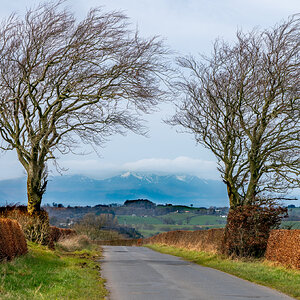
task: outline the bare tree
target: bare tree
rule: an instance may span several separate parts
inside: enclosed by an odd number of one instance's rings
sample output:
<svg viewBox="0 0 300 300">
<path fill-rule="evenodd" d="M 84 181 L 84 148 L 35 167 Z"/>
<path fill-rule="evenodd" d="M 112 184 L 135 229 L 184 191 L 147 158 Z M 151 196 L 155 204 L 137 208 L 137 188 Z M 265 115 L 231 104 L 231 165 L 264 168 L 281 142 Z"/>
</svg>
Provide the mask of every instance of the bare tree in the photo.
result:
<svg viewBox="0 0 300 300">
<path fill-rule="evenodd" d="M 231 207 L 246 204 L 252 204 L 259 194 L 271 197 L 279 193 L 283 194 L 292 188 L 299 187 L 300 179 L 300 96 L 300 52 L 300 24 L 299 15 L 295 15 L 285 22 L 271 29 L 261 32 L 253 31 L 248 34 L 237 32 L 237 41 L 233 46 L 216 40 L 211 57 L 204 57 L 199 61 L 192 57 L 184 57 L 178 59 L 179 66 L 185 70 L 177 86 L 180 91 L 184 94 L 177 107 L 177 112 L 169 122 L 172 125 L 179 125 L 194 134 L 196 141 L 208 148 L 215 154 L 223 180 L 226 184 Z"/>
<path fill-rule="evenodd" d="M 168 52 L 158 38 L 144 39 L 140 38 L 138 32 L 131 32 L 126 17 L 121 13 L 116 12 L 104 13 L 100 8 L 92 9 L 83 21 L 77 22 L 72 12 L 62 8 L 63 1 L 40 4 L 36 9 L 28 10 L 24 18 L 13 15 L 1 24 L 0 33 L 0 133 L 3 141 L 1 148 L 5 150 L 16 150 L 19 160 L 27 172 L 28 211 L 32 213 L 39 210 L 47 182 L 47 162 L 55 159 L 58 153 L 68 153 L 80 142 L 100 145 L 111 135 L 117 133 L 123 134 L 128 130 L 141 134 L 145 132 L 140 119 L 141 113 L 149 113 L 163 98 L 164 93 L 162 89 L 161 78 L 167 76 L 167 66 L 163 58 Z"/>
</svg>

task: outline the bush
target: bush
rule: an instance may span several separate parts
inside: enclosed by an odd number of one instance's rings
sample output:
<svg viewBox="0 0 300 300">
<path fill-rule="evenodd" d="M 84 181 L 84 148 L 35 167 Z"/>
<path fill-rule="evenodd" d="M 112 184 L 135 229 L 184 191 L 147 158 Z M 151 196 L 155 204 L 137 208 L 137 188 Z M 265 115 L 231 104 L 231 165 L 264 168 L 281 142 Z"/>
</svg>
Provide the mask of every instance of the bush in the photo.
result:
<svg viewBox="0 0 300 300">
<path fill-rule="evenodd" d="M 105 214 L 97 215 L 90 213 L 84 216 L 78 223 L 73 226 L 73 229 L 79 234 L 87 235 L 91 240 L 109 240 L 113 239 L 136 238 L 140 238 L 141 234 L 137 232 L 134 228 L 126 227 L 127 226 L 122 227 L 118 225 L 117 218 L 110 214 Z"/>
<path fill-rule="evenodd" d="M 239 206 L 229 211 L 223 245 L 223 253 L 230 256 L 247 257 L 260 257 L 264 255 L 267 246 L 269 235 L 271 230 L 279 227 L 282 218 L 287 216 L 287 209 L 276 205 L 275 203 L 264 200 L 260 200 L 255 203 L 256 204 Z"/>
<path fill-rule="evenodd" d="M 31 215 L 27 211 L 27 206 L 6 206 L 4 207 L 0 207 L 0 216 L 3 217 L 16 220 L 20 224 L 25 236 L 27 240 L 48 246 L 50 234 L 49 229 L 49 219 L 47 211 L 42 210 Z"/>
<path fill-rule="evenodd" d="M 112 230 L 103 230 L 103 228 L 108 227 L 112 227 L 117 226 L 117 219 L 113 215 L 109 214 L 102 214 L 98 216 L 94 214 L 90 213 L 84 216 L 80 222 L 74 225 L 73 229 L 79 234 L 88 236 L 91 240 L 104 240 L 121 239 L 125 238 L 117 232 Z"/>
<path fill-rule="evenodd" d="M 61 239 L 74 236 L 76 235 L 76 231 L 72 229 L 60 228 L 54 226 L 50 226 L 49 229 L 50 234 L 49 235 L 49 240 L 48 247 L 51 249 L 55 249 L 55 245 L 54 243 L 59 241 Z"/>
<path fill-rule="evenodd" d="M 63 238 L 72 236 L 76 235 L 76 231 L 72 229 L 63 228 L 59 228 L 54 226 L 50 226 L 50 237 L 51 241 L 56 242 L 60 239 Z"/>
<path fill-rule="evenodd" d="M 116 217 L 114 215 L 110 214 L 104 214 L 96 215 L 92 213 L 87 213 L 89 214 L 84 215 L 80 222 L 81 225 L 87 226 L 91 226 L 96 228 L 111 227 L 111 228 L 114 227 L 118 226 L 118 222 Z"/>
<path fill-rule="evenodd" d="M 27 253 L 27 245 L 24 234 L 22 231 L 20 226 L 17 221 L 9 219 L 4 218 L 0 218 L 0 261 L 4 259 L 10 260 L 15 257 L 23 254 Z"/>
<path fill-rule="evenodd" d="M 91 240 L 101 240 L 112 239 L 117 238 L 115 239 L 124 238 L 120 234 L 115 231 L 111 230 L 103 230 L 99 228 L 95 227 L 94 227 L 91 225 L 84 225 L 80 223 L 75 225 L 74 225 L 73 229 L 79 234 L 88 236 Z"/>
</svg>

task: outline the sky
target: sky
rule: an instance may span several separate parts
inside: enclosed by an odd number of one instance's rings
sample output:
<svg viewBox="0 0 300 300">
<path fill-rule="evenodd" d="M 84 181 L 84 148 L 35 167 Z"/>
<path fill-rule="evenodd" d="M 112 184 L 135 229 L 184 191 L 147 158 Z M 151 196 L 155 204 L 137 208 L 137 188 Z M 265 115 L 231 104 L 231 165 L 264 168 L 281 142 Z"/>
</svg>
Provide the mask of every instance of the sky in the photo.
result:
<svg viewBox="0 0 300 300">
<path fill-rule="evenodd" d="M 166 44 L 178 55 L 190 55 L 209 54 L 214 40 L 220 38 L 229 41 L 234 41 L 236 30 L 249 31 L 255 27 L 263 29 L 268 28 L 286 19 L 291 15 L 300 12 L 300 0 L 212 0 L 105 0 L 101 1 L 91 0 L 68 0 L 64 3 L 72 10 L 79 19 L 84 17 L 90 8 L 101 5 L 105 11 L 123 11 L 128 17 L 133 26 L 138 28 L 142 36 L 149 37 L 157 35 L 164 39 Z M 82 146 L 81 150 L 87 154 L 83 155 L 67 155 L 59 157 L 58 162 L 61 168 L 65 169 L 62 174 L 81 174 L 96 178 L 106 178 L 126 171 L 172 174 L 189 174 L 208 179 L 220 179 L 215 158 L 211 152 L 200 145 L 196 145 L 192 135 L 178 132 L 179 128 L 172 128 L 161 121 L 171 116 L 174 110 L 171 104 L 162 104 L 158 112 L 144 117 L 149 133 L 148 138 L 130 133 L 126 136 L 112 136 L 110 141 L 102 148 L 97 149 L 98 155 L 94 152 L 92 147 Z M 0 180 L 24 176 L 25 174 L 13 151 L 0 155 Z M 16 0 L 10 1 L 0 0 L 1 5 L 0 18 L 5 18 L 13 12 L 23 14 L 27 8 L 37 5 L 40 1 L 32 0 Z M 54 167 L 50 166 L 51 175 L 58 175 Z"/>
</svg>

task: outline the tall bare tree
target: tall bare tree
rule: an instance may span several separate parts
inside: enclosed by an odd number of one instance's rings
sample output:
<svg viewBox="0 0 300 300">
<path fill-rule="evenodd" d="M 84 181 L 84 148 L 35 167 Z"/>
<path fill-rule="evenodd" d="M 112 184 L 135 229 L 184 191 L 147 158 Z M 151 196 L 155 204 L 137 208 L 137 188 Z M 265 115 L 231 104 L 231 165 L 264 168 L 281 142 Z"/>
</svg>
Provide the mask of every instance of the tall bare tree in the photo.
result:
<svg viewBox="0 0 300 300">
<path fill-rule="evenodd" d="M 144 131 L 140 117 L 140 113 L 149 113 L 163 98 L 161 79 L 167 75 L 167 65 L 163 58 L 168 52 L 158 38 L 142 39 L 138 33 L 130 30 L 126 18 L 122 13 L 114 12 L 105 13 L 100 9 L 92 9 L 82 21 L 77 22 L 72 12 L 62 8 L 63 1 L 40 4 L 36 9 L 28 10 L 24 18 L 13 15 L 0 25 L 0 133 L 3 141 L 1 148 L 5 150 L 16 150 L 19 160 L 27 172 L 28 211 L 32 213 L 39 210 L 47 182 L 47 163 L 51 160 L 55 160 L 57 153 L 66 153 L 72 150 L 79 142 L 101 144 L 111 135 L 117 133 L 124 134 L 127 129 L 143 135 Z"/>
<path fill-rule="evenodd" d="M 299 15 L 295 15 L 285 22 L 271 29 L 262 32 L 254 31 L 247 34 L 237 32 L 237 41 L 233 46 L 216 40 L 211 57 L 203 57 L 198 61 L 192 57 L 183 57 L 178 59 L 179 66 L 185 70 L 177 86 L 179 90 L 183 95 L 177 107 L 177 112 L 169 122 L 172 125 L 179 125 L 194 134 L 196 141 L 208 148 L 215 154 L 223 180 L 226 184 L 231 207 L 246 204 L 252 204 L 258 196 L 263 194 L 271 197 L 279 193 L 285 194 L 291 188 L 299 187 L 300 181 L 300 42 L 300 22 Z"/>
</svg>

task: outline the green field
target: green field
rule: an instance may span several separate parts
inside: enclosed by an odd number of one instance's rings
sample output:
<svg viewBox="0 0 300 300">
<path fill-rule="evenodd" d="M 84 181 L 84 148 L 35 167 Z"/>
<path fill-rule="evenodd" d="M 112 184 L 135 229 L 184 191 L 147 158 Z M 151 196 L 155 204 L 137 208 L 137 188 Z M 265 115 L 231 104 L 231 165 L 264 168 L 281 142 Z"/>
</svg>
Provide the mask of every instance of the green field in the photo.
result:
<svg viewBox="0 0 300 300">
<path fill-rule="evenodd" d="M 117 217 L 118 221 L 119 224 L 121 225 L 146 224 L 162 224 L 160 219 L 155 217 L 149 217 L 131 216 L 123 215 Z"/>
<path fill-rule="evenodd" d="M 175 230 L 195 230 L 224 227 L 226 223 L 226 218 L 218 216 L 210 215 L 202 215 L 196 214 L 192 212 L 187 212 L 185 213 L 171 213 L 161 216 L 151 217 L 153 216 L 125 216 L 127 215 L 118 216 L 117 218 L 120 225 L 125 225 L 133 227 L 141 233 L 144 237 L 148 237 L 159 233 L 164 232 Z"/>
<path fill-rule="evenodd" d="M 284 229 L 300 229 L 300 221 L 284 221 L 282 222 L 280 227 Z"/>
<path fill-rule="evenodd" d="M 117 216 L 118 221 L 120 225 L 126 225 L 149 224 L 154 224 L 187 225 L 207 225 L 222 224 L 226 224 L 226 218 L 218 216 L 210 215 L 200 215 L 193 213 L 187 212 L 189 213 L 172 213 L 161 216 L 154 217 L 150 216 L 143 216 L 145 217 L 137 216 L 126 216 L 128 215 Z"/>
<path fill-rule="evenodd" d="M 204 215 L 202 216 L 196 216 L 191 219 L 189 224 L 196 225 L 218 225 L 222 224 L 225 225 L 226 223 L 227 218 L 225 218 L 218 216 L 208 215 Z"/>
<path fill-rule="evenodd" d="M 134 228 L 138 231 L 145 237 L 149 237 L 159 233 L 174 230 L 195 230 L 215 228 L 220 228 L 225 227 L 227 219 L 228 218 L 216 215 L 201 215 L 191 211 L 188 212 L 173 212 L 165 215 L 155 216 L 145 216 L 125 215 L 121 215 L 117 216 L 118 221 L 120 225 L 130 226 Z M 300 229 L 300 221 L 283 221 L 280 228 L 287 229 Z M 298 216 L 300 208 L 289 209 L 289 215 L 294 216 Z"/>
</svg>

